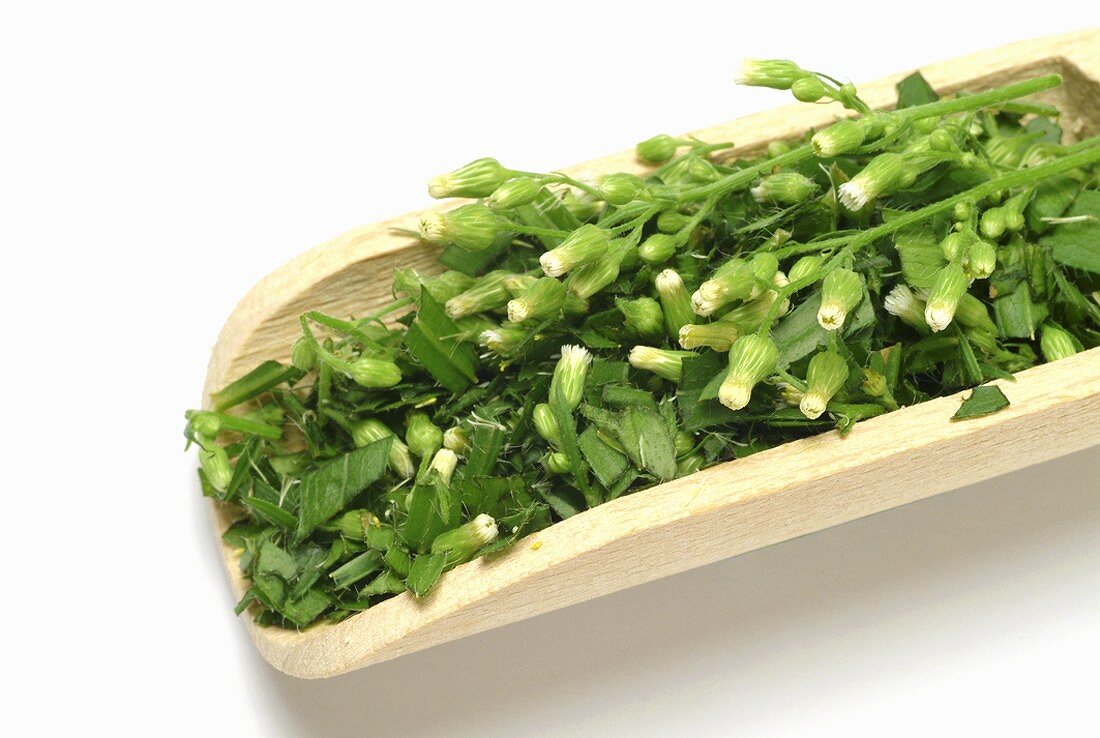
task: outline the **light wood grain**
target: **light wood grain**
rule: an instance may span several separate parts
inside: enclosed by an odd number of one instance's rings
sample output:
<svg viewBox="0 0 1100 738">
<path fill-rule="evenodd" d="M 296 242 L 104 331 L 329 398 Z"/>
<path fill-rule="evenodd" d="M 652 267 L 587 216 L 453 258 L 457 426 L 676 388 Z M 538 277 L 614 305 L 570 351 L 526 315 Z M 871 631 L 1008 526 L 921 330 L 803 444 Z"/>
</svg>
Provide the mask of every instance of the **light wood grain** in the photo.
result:
<svg viewBox="0 0 1100 738">
<path fill-rule="evenodd" d="M 299 677 L 323 677 L 338 674 L 901 505 L 1100 443 L 1100 348 L 1069 359 L 1023 372 L 1016 383 L 1001 383 L 1013 406 L 990 417 L 959 423 L 948 422 L 960 402 L 958 397 L 943 398 L 860 423 L 846 440 L 830 433 L 796 442 L 613 501 L 535 534 L 502 555 L 469 563 L 446 574 L 438 587 L 421 602 L 403 594 L 339 624 L 317 626 L 301 633 L 246 624 L 259 650 L 277 669 Z M 399 266 L 435 271 L 435 250 L 391 232 L 392 227 L 410 227 L 418 212 L 355 230 L 300 255 L 253 287 L 229 317 L 211 357 L 203 398 L 266 358 L 286 359 L 300 313 L 314 308 L 338 315 L 361 315 L 388 302 L 392 269 Z M 1063 126 L 1071 140 L 1100 132 L 1100 31 L 1092 30 L 1024 42 L 920 68 L 940 93 L 981 89 L 1052 71 L 1064 74 L 1066 85 L 1041 97 L 1063 109 Z M 828 123 L 840 112 L 833 106 L 787 106 L 695 132 L 703 140 L 734 140 L 743 154 L 756 151 L 775 138 L 791 138 Z M 641 171 L 630 150 L 565 170 L 586 178 L 608 171 Z M 860 86 L 861 94 L 876 108 L 893 103 L 894 84 L 908 72 Z M 239 595 L 247 586 L 239 572 L 237 551 L 224 547 L 226 569 Z M 213 504 L 217 534 L 230 522 L 226 511 Z"/>
</svg>

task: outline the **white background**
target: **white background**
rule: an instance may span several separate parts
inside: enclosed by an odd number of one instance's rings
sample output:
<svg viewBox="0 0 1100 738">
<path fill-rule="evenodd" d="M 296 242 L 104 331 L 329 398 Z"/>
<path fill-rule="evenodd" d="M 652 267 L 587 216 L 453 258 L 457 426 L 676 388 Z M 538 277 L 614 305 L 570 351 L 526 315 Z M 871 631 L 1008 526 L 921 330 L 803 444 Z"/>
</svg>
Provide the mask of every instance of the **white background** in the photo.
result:
<svg viewBox="0 0 1100 738">
<path fill-rule="evenodd" d="M 656 132 L 681 132 L 786 102 L 782 93 L 733 87 L 737 61 L 744 56 L 782 56 L 859 81 L 1030 36 L 1097 24 L 1078 8 L 922 2 L 916 5 L 819 1 L 815 5 L 680 2 L 605 8 L 594 3 L 450 3 L 443 8 L 398 4 L 72 3 L 5 4 L 0 16 L 0 226 L 5 394 L 3 432 L 4 662 L 8 733 L 255 735 L 1098 735 L 1100 666 L 1100 451 L 1093 451 L 333 680 L 306 683 L 281 676 L 261 662 L 237 623 L 189 456 L 182 454 L 182 410 L 198 402 L 206 359 L 224 318 L 251 284 L 297 253 L 353 226 L 425 205 L 425 179 L 486 153 L 522 169 L 552 169 L 623 148 Z"/>
</svg>

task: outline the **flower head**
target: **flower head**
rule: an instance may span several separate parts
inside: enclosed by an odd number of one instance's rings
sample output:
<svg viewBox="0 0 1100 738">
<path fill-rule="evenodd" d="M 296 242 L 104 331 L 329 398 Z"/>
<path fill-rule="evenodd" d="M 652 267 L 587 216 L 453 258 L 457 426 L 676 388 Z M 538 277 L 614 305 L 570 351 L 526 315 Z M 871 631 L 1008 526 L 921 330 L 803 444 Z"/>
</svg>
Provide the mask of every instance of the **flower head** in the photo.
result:
<svg viewBox="0 0 1100 738">
<path fill-rule="evenodd" d="M 818 312 L 818 323 L 827 330 L 837 330 L 842 327 L 849 312 L 859 304 L 863 295 L 863 283 L 858 274 L 849 269 L 839 268 L 828 273 L 822 283 L 821 302 Z"/>
<path fill-rule="evenodd" d="M 575 345 L 566 345 L 561 347 L 561 354 L 553 374 L 550 387 L 550 398 L 562 397 L 569 408 L 574 409 L 580 404 L 583 394 L 588 368 L 591 362 L 591 356 L 586 348 Z"/>
<path fill-rule="evenodd" d="M 468 197 L 472 198 L 487 197 L 513 173 L 505 168 L 495 159 L 486 157 L 474 161 L 452 172 L 434 177 L 429 181 L 428 190 L 430 196 L 436 199 L 451 197 Z"/>
<path fill-rule="evenodd" d="M 828 350 L 819 352 L 812 357 L 809 363 L 807 377 L 807 388 L 799 404 L 800 411 L 808 418 L 815 419 L 823 414 L 830 400 L 843 386 L 850 375 L 846 360 L 834 351 Z"/>
<path fill-rule="evenodd" d="M 559 246 L 541 255 L 539 262 L 547 276 L 558 277 L 579 266 L 596 260 L 608 251 L 609 237 L 605 231 L 594 225 L 586 224 L 572 232 Z"/>
<path fill-rule="evenodd" d="M 725 377 L 719 389 L 718 398 L 721 403 L 732 410 L 740 410 L 749 403 L 753 387 L 772 373 L 778 359 L 778 348 L 770 338 L 755 333 L 738 338 L 729 351 L 729 366 Z"/>
<path fill-rule="evenodd" d="M 925 310 L 925 321 L 934 333 L 944 330 L 952 321 L 961 300 L 967 289 L 969 283 L 961 266 L 953 263 L 945 266 L 938 272 L 930 291 Z"/>
</svg>

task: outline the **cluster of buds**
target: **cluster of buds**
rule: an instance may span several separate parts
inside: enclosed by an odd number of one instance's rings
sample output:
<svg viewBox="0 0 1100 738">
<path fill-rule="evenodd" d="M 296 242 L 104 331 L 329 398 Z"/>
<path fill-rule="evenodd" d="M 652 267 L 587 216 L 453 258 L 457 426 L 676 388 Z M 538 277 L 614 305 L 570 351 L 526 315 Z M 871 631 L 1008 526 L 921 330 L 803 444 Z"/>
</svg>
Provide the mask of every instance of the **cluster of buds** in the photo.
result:
<svg viewBox="0 0 1100 738">
<path fill-rule="evenodd" d="M 738 300 L 747 301 L 758 297 L 766 291 L 773 281 L 778 268 L 778 261 L 774 255 L 766 252 L 757 254 L 749 261 L 735 258 L 720 266 L 707 281 L 703 282 L 691 298 L 692 310 L 698 315 L 707 317 L 726 305 Z"/>
<path fill-rule="evenodd" d="M 574 231 L 558 246 L 542 254 L 539 259 L 541 267 L 547 276 L 559 277 L 580 266 L 597 260 L 607 252 L 609 244 L 609 236 L 603 229 L 591 224 L 586 224 Z"/>
<path fill-rule="evenodd" d="M 863 296 L 863 282 L 859 275 L 850 269 L 838 268 L 828 273 L 822 282 L 821 301 L 817 316 L 818 323 L 828 331 L 838 330 L 843 326 L 848 314 L 859 304 Z"/>
<path fill-rule="evenodd" d="M 815 354 L 808 364 L 807 387 L 799 403 L 799 409 L 807 418 L 816 419 L 824 413 L 828 404 L 849 378 L 848 365 L 844 358 L 834 351 L 828 350 Z"/>
<path fill-rule="evenodd" d="M 683 351 L 664 349 L 641 345 L 634 346 L 628 356 L 629 363 L 635 368 L 651 372 L 665 379 L 678 384 L 681 377 L 683 359 L 697 355 L 690 351 Z"/>
<path fill-rule="evenodd" d="M 455 197 L 481 198 L 490 196 L 498 187 L 515 174 L 501 165 L 496 159 L 486 157 L 474 161 L 452 172 L 434 177 L 429 181 L 428 190 L 430 196 L 436 199 Z"/>
<path fill-rule="evenodd" d="M 471 203 L 448 211 L 440 212 L 428 212 L 421 216 L 419 224 L 419 235 L 423 240 L 433 244 L 444 246 L 452 245 L 471 251 L 482 251 L 492 246 L 503 231 L 504 225 L 496 213 L 485 205 Z"/>
<path fill-rule="evenodd" d="M 389 468 L 400 477 L 404 479 L 412 478 L 416 472 L 416 468 L 407 445 L 393 434 L 389 427 L 379 420 L 369 418 L 352 425 L 350 430 L 355 447 L 360 448 L 389 437 L 393 437 L 387 459 Z"/>
<path fill-rule="evenodd" d="M 814 181 L 800 173 L 792 171 L 785 171 L 765 176 L 749 191 L 757 203 L 772 203 L 789 206 L 795 205 L 806 201 L 817 191 L 818 187 Z"/>
<path fill-rule="evenodd" d="M 984 236 L 991 239 L 998 239 L 1006 232 L 1015 232 L 1023 228 L 1025 221 L 1024 211 L 1032 195 L 1032 190 L 1028 189 L 1011 197 L 1000 206 L 987 209 L 982 214 L 979 227 Z"/>
<path fill-rule="evenodd" d="M 739 410 L 748 405 L 754 387 L 769 376 L 774 371 L 778 358 L 778 348 L 770 338 L 756 334 L 739 337 L 730 349 L 728 370 L 719 389 L 718 398 L 721 403 L 732 410 Z"/>
</svg>

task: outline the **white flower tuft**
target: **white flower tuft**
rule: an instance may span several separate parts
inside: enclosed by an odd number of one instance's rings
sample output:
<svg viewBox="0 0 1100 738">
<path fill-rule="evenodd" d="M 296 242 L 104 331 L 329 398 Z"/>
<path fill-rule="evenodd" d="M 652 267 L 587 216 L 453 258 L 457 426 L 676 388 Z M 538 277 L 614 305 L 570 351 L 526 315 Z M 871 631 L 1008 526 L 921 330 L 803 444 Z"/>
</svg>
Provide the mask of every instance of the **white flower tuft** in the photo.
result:
<svg viewBox="0 0 1100 738">
<path fill-rule="evenodd" d="M 546 275 L 555 278 L 563 276 L 569 270 L 569 266 L 560 256 L 553 251 L 549 251 L 542 254 L 539 259 L 541 267 Z"/>
<path fill-rule="evenodd" d="M 732 410 L 739 410 L 747 406 L 751 398 L 752 387 L 748 383 L 741 381 L 732 381 L 728 380 L 722 383 L 719 389 L 718 398 L 721 404 Z"/>
<path fill-rule="evenodd" d="M 831 301 L 822 303 L 817 314 L 819 325 L 826 330 L 837 330 L 842 327 L 847 316 L 847 312 L 839 302 Z"/>
<path fill-rule="evenodd" d="M 951 323 L 954 317 L 954 309 L 947 305 L 937 302 L 931 302 L 926 306 L 925 313 L 925 321 L 933 332 L 938 332 L 947 328 Z"/>
<path fill-rule="evenodd" d="M 474 535 L 482 547 L 492 542 L 497 538 L 499 531 L 495 520 L 487 514 L 483 513 L 476 516 L 471 523 L 471 528 Z"/>
<path fill-rule="evenodd" d="M 421 216 L 419 224 L 419 229 L 421 237 L 425 240 L 435 243 L 445 240 L 447 236 L 447 227 L 446 222 L 442 214 L 435 212 L 430 212 Z"/>
<path fill-rule="evenodd" d="M 799 403 L 799 408 L 803 415 L 810 419 L 818 419 L 825 411 L 827 403 L 824 397 L 817 393 L 806 393 L 802 397 Z"/>
<path fill-rule="evenodd" d="M 508 320 L 515 323 L 522 323 L 530 316 L 530 306 L 528 301 L 524 298 L 516 298 L 508 302 L 507 309 Z"/>
<path fill-rule="evenodd" d="M 858 177 L 839 186 L 838 193 L 841 204 L 853 212 L 861 210 L 872 199 L 871 194 L 863 182 L 861 182 Z"/>
</svg>

